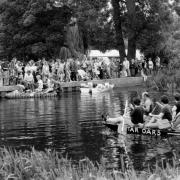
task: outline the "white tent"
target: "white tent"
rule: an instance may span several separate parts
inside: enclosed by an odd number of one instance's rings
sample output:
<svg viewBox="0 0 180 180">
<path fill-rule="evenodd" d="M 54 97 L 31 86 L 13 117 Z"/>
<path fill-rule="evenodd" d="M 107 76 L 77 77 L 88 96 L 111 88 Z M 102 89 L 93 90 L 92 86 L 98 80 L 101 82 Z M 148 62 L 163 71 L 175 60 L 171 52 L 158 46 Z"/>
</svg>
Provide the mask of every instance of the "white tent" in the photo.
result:
<svg viewBox="0 0 180 180">
<path fill-rule="evenodd" d="M 93 58 L 94 57 L 119 57 L 119 51 L 117 50 L 111 50 L 107 51 L 104 53 L 98 50 L 90 50 L 88 56 Z M 142 55 L 138 49 L 136 52 L 136 58 L 139 59 L 140 59 L 140 58 Z M 127 54 L 127 49 L 126 52 Z"/>
</svg>

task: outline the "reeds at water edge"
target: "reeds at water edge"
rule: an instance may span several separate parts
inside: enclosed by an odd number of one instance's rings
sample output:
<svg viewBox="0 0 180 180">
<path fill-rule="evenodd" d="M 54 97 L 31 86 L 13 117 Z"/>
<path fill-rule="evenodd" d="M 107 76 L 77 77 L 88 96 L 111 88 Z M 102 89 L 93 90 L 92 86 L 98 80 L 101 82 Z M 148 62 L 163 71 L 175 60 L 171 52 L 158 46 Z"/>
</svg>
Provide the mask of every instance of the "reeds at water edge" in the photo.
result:
<svg viewBox="0 0 180 180">
<path fill-rule="evenodd" d="M 164 180 L 176 180 L 180 179 L 180 173 L 178 167 L 171 167 L 167 166 L 166 169 L 158 168 L 152 173 L 150 172 L 144 172 L 138 173 L 134 171 L 136 170 L 130 169 L 124 172 L 112 170 L 107 170 L 103 162 L 99 164 L 92 163 L 89 159 L 84 159 L 75 164 L 67 158 L 63 158 L 58 152 L 47 150 L 43 152 L 36 151 L 33 147 L 31 151 L 16 151 L 11 149 L 3 148 L 0 151 L 0 180 L 159 180 L 163 179 Z"/>
</svg>

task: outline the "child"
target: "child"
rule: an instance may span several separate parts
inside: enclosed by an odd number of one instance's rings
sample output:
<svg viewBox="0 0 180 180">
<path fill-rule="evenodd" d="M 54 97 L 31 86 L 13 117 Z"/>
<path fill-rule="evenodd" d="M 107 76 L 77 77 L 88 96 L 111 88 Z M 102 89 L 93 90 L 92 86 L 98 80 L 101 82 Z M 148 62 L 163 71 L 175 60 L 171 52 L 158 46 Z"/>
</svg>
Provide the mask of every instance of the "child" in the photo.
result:
<svg viewBox="0 0 180 180">
<path fill-rule="evenodd" d="M 23 84 L 23 73 L 21 71 L 18 76 L 18 79 L 17 84 Z"/>
<path fill-rule="evenodd" d="M 30 70 L 28 70 L 26 74 L 25 72 L 24 80 L 24 84 L 27 90 L 28 89 L 29 89 L 33 91 L 34 87 L 34 78 Z"/>
<path fill-rule="evenodd" d="M 127 77 L 127 75 L 128 75 L 125 67 L 124 66 L 121 73 L 121 77 Z"/>
<path fill-rule="evenodd" d="M 37 89 L 35 89 L 35 92 L 42 92 L 43 88 L 43 82 L 40 75 L 38 75 L 36 76 L 37 80 Z"/>
<path fill-rule="evenodd" d="M 47 93 L 52 92 L 54 89 L 54 84 L 52 80 L 52 76 L 48 76 L 48 74 L 45 78 L 44 87 L 45 85 L 45 91 L 43 92 Z"/>
</svg>

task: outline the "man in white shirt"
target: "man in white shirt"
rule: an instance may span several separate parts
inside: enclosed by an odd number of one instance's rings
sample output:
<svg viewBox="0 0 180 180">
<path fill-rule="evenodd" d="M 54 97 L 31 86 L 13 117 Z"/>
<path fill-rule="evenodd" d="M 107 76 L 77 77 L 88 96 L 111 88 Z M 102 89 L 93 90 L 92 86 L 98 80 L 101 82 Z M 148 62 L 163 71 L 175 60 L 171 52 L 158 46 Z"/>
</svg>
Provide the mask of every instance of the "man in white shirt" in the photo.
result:
<svg viewBox="0 0 180 180">
<path fill-rule="evenodd" d="M 154 67 L 154 65 L 151 58 L 149 58 L 148 61 L 149 73 L 152 74 Z"/>
<path fill-rule="evenodd" d="M 130 64 L 126 57 L 125 57 L 123 62 L 123 66 L 124 70 L 126 70 L 128 76 L 130 76 Z"/>
<path fill-rule="evenodd" d="M 155 60 L 156 66 L 156 70 L 158 73 L 158 71 L 160 67 L 160 58 L 157 56 Z"/>
</svg>

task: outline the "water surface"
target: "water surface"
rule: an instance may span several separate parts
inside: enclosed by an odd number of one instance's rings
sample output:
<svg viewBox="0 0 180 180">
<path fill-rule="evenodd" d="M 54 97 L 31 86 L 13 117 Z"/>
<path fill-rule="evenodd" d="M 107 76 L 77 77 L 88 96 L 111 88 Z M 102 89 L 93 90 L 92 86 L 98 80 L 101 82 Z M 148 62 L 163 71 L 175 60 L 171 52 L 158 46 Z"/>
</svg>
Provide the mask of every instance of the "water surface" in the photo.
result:
<svg viewBox="0 0 180 180">
<path fill-rule="evenodd" d="M 112 117 L 116 117 L 123 113 L 124 106 L 126 100 L 131 101 L 136 95 L 140 95 L 143 90 L 138 88 L 134 88 L 132 89 L 117 89 L 110 93 L 99 94 L 93 95 L 76 93 L 72 94 L 65 94 L 58 98 L 34 99 L 0 100 L 0 142 L 1 146 L 7 146 L 22 150 L 29 149 L 33 146 L 38 150 L 43 150 L 47 148 L 55 149 L 64 155 L 68 155 L 72 159 L 76 161 L 85 157 L 91 158 L 90 160 L 100 162 L 103 158 L 103 160 L 109 168 L 121 168 L 121 163 L 120 158 L 123 155 L 127 157 L 132 165 L 138 170 L 142 170 L 147 167 L 149 163 L 152 164 L 156 161 L 160 162 L 165 158 L 168 162 L 174 157 L 178 159 L 180 148 L 180 138 L 176 137 L 170 137 L 166 139 L 162 138 L 143 137 L 128 135 L 125 139 L 113 133 L 109 133 L 102 123 L 101 116 L 102 112 L 108 112 Z M 154 94 L 153 96 L 157 99 L 159 98 L 160 94 Z"/>
</svg>

